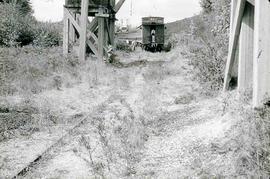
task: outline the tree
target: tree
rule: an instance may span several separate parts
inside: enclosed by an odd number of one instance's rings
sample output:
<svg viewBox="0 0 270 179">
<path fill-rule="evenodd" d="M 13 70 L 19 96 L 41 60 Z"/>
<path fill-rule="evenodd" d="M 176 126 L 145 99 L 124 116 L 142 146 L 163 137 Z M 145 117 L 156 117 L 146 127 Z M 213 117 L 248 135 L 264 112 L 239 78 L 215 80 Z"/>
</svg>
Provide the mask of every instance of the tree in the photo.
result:
<svg viewBox="0 0 270 179">
<path fill-rule="evenodd" d="M 30 1 L 31 0 L 0 0 L 0 3 L 11 3 L 16 4 L 16 6 L 21 14 L 24 15 L 30 14 L 34 11 L 32 11 L 32 7 Z"/>
<path fill-rule="evenodd" d="M 212 4 L 213 4 L 212 0 L 200 0 L 200 4 L 202 8 L 205 13 L 210 13 L 213 9 L 212 8 Z"/>
</svg>

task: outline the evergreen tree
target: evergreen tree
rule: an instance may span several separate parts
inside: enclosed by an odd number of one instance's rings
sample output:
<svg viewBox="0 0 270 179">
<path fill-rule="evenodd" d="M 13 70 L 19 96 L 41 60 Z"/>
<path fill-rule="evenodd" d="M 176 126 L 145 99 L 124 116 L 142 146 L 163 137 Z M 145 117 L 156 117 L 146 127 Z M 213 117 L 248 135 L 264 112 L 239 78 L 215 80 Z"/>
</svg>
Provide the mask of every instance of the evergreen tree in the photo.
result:
<svg viewBox="0 0 270 179">
<path fill-rule="evenodd" d="M 20 13 L 23 15 L 31 14 L 33 11 L 32 12 L 32 7 L 30 1 L 31 0 L 0 0 L 0 3 L 11 3 L 16 4 L 17 7 Z"/>
</svg>

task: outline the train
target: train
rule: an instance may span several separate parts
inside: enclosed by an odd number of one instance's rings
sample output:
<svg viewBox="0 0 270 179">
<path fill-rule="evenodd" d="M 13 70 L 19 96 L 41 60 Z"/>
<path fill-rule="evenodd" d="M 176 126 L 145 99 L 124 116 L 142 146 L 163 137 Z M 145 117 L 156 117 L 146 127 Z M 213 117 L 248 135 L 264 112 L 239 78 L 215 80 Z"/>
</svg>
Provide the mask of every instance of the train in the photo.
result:
<svg viewBox="0 0 270 179">
<path fill-rule="evenodd" d="M 142 20 L 142 48 L 147 51 L 156 52 L 161 52 L 163 49 L 164 51 L 165 35 L 165 29 L 164 18 L 162 17 L 143 17 Z"/>
</svg>

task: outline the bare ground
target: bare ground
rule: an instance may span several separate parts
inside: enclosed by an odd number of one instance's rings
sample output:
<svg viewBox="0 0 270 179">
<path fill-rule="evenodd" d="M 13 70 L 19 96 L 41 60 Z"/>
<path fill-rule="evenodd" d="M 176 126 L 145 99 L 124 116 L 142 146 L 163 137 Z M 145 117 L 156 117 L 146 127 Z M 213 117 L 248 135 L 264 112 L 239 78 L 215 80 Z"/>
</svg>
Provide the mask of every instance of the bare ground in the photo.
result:
<svg viewBox="0 0 270 179">
<path fill-rule="evenodd" d="M 168 178 L 235 177 L 237 172 L 234 156 L 234 149 L 229 147 L 223 148 L 224 144 L 232 135 L 233 129 L 237 121 L 229 114 L 224 114 L 224 107 L 221 102 L 221 97 L 211 98 L 205 97 L 198 83 L 192 79 L 190 67 L 177 50 L 167 53 L 158 53 L 154 54 L 138 51 L 131 54 L 119 54 L 121 66 L 105 65 L 101 62 L 90 61 L 92 68 L 87 81 L 76 87 L 59 91 L 50 91 L 38 95 L 34 97 L 36 101 L 45 100 L 57 110 L 62 111 L 63 117 L 67 118 L 77 114 L 85 115 L 88 119 L 53 149 L 48 152 L 25 174 L 26 178 L 152 178 Z M 9 176 L 19 166 L 24 165 L 42 151 L 52 142 L 50 135 L 58 137 L 72 125 L 74 121 L 51 131 L 49 136 L 43 133 L 36 133 L 30 137 L 10 140 L 0 144 L 1 157 L 3 162 L 0 172 L 1 177 Z M 36 135 L 39 141 L 35 141 Z"/>
</svg>

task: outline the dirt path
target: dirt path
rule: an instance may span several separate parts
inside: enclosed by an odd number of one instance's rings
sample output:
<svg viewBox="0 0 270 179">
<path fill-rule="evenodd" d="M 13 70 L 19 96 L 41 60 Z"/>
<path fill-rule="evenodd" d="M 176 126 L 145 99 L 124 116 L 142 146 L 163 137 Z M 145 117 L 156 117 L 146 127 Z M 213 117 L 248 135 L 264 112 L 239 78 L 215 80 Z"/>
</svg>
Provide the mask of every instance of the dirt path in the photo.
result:
<svg viewBox="0 0 270 179">
<path fill-rule="evenodd" d="M 208 99 L 202 96 L 200 87 L 190 76 L 190 69 L 186 60 L 181 57 L 178 51 L 174 50 L 173 52 L 156 54 L 141 52 L 130 54 L 120 54 L 121 62 L 125 64 L 125 68 L 107 67 L 100 65 L 96 66 L 99 71 L 96 89 L 107 84 L 106 92 L 109 97 L 97 107 L 93 113 L 89 114 L 89 118 L 83 125 L 48 154 L 27 173 L 26 178 L 91 178 L 95 177 L 116 178 L 174 178 L 208 176 L 224 176 L 232 171 L 228 171 L 231 167 L 231 159 L 229 155 L 224 155 L 219 145 L 229 131 L 232 125 L 229 116 L 222 116 L 222 107 L 217 99 Z M 134 63 L 134 61 L 145 61 L 129 68 L 129 63 Z"/>
</svg>

